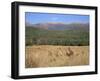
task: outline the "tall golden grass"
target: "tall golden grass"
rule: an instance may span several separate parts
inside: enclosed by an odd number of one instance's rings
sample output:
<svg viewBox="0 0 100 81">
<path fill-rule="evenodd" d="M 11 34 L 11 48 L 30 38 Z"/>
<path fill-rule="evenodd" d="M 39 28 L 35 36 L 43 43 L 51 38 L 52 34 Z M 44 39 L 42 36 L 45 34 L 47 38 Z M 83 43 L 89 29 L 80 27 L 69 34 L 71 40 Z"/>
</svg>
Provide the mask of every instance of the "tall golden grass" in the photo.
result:
<svg viewBox="0 0 100 81">
<path fill-rule="evenodd" d="M 25 66 L 26 68 L 30 68 L 45 67 L 53 67 L 68 66 L 75 66 L 84 65 L 88 65 L 89 63 L 89 46 L 62 46 L 46 45 L 35 45 L 31 46 L 26 46 L 25 51 Z"/>
</svg>

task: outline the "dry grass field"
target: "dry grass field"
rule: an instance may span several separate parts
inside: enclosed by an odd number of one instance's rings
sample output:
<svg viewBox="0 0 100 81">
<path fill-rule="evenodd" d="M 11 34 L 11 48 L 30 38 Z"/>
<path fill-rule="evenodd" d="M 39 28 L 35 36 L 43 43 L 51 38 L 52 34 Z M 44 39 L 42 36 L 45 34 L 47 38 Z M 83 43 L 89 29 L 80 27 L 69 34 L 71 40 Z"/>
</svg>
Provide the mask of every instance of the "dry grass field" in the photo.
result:
<svg viewBox="0 0 100 81">
<path fill-rule="evenodd" d="M 25 55 L 25 67 L 28 68 L 44 67 L 53 67 L 68 66 L 75 66 L 84 65 L 88 65 L 89 63 L 89 46 L 61 46 L 45 45 L 34 45 L 32 46 L 26 46 L 25 51 L 26 52 Z"/>
</svg>

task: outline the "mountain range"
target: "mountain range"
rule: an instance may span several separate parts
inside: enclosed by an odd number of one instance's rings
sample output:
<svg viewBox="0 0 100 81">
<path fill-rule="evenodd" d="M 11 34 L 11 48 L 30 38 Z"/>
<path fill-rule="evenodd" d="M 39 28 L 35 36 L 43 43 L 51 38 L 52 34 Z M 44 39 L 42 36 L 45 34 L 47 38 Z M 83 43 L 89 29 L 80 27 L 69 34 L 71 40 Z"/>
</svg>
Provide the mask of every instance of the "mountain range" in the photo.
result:
<svg viewBox="0 0 100 81">
<path fill-rule="evenodd" d="M 26 23 L 25 26 L 28 27 L 33 27 L 41 29 L 50 30 L 82 30 L 89 31 L 89 23 L 70 23 L 68 24 L 64 23 L 60 23 L 51 22 L 47 23 L 42 23 L 32 24 Z"/>
</svg>

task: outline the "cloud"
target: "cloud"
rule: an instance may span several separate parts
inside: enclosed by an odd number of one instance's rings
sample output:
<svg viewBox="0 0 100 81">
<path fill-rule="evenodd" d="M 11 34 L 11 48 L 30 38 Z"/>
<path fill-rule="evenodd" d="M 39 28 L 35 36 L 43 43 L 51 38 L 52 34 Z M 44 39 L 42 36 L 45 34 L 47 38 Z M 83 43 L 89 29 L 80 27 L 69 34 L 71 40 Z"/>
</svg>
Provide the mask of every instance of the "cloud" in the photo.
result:
<svg viewBox="0 0 100 81">
<path fill-rule="evenodd" d="M 50 19 L 54 20 L 58 20 L 58 18 L 56 17 L 54 17 Z"/>
</svg>

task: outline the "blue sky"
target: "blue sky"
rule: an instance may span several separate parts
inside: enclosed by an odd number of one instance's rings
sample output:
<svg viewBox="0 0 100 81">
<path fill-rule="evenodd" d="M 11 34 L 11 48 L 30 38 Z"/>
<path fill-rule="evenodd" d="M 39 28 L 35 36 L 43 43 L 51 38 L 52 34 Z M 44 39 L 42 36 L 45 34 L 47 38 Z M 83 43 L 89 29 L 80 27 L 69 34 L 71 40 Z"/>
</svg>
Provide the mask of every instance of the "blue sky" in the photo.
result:
<svg viewBox="0 0 100 81">
<path fill-rule="evenodd" d="M 81 15 L 67 14 L 61 14 L 47 13 L 39 13 L 29 12 L 25 12 L 25 22 L 32 24 L 42 23 L 53 22 L 67 23 L 79 23 L 77 22 L 82 23 L 89 23 L 89 16 L 87 15 Z"/>
</svg>

